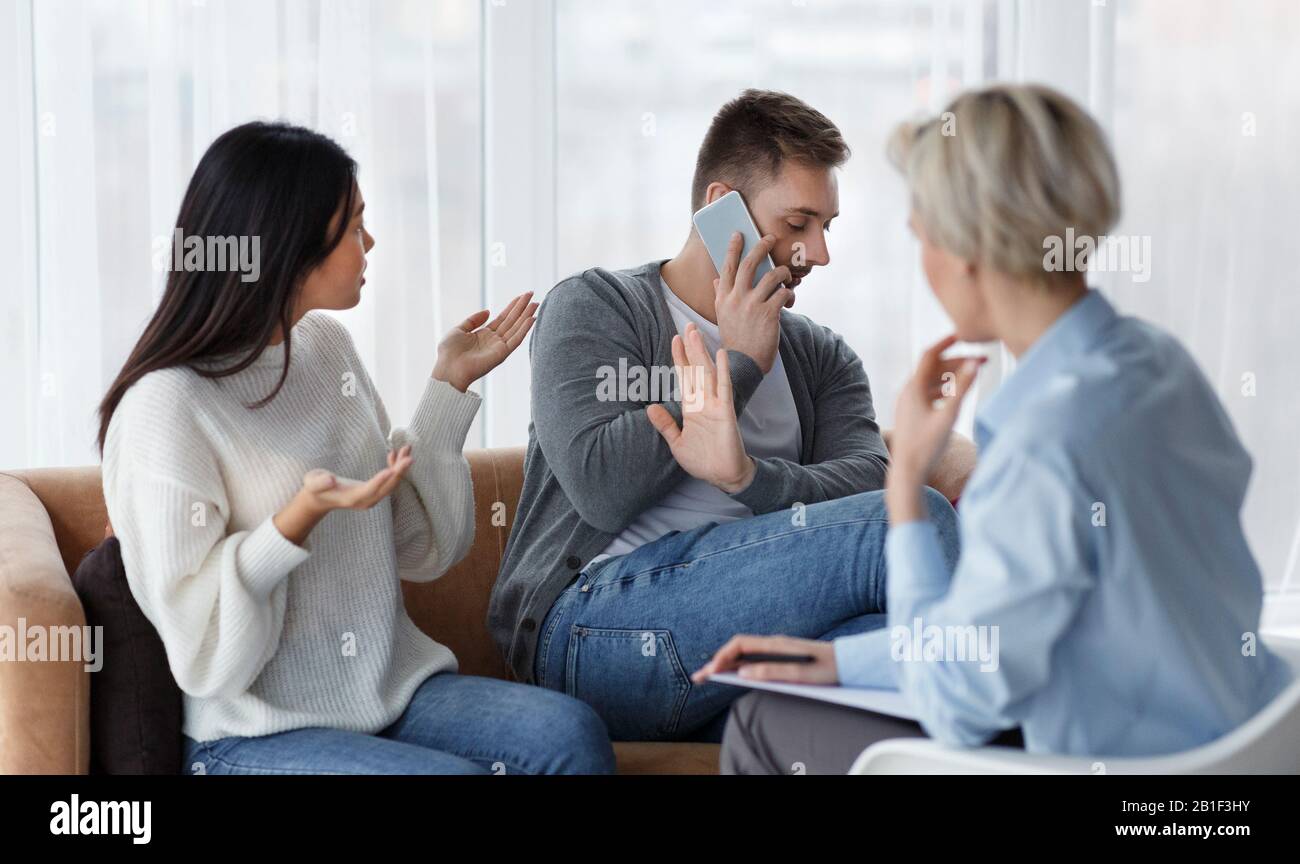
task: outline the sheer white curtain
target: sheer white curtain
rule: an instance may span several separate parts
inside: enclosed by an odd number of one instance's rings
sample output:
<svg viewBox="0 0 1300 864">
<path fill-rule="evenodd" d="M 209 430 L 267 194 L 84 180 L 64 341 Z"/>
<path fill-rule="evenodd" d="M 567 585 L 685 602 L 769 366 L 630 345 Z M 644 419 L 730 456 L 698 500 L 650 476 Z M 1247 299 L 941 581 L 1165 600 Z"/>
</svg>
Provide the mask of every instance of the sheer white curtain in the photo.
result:
<svg viewBox="0 0 1300 864">
<path fill-rule="evenodd" d="M 0 116 L 7 120 L 0 124 L 0 259 L 7 263 L 8 275 L 0 284 L 0 367 L 8 371 L 0 419 L 0 462 L 7 466 L 30 466 L 34 448 L 28 448 L 35 431 L 35 407 L 40 389 L 39 370 L 28 360 L 36 350 L 35 337 L 37 324 L 36 267 L 34 140 L 34 118 L 32 110 L 32 56 L 30 10 L 25 4 L 13 4 L 0 12 Z"/>
<path fill-rule="evenodd" d="M 4 360 L 13 384 L 0 439 L 0 466 L 76 465 L 94 461 L 94 409 L 156 303 L 165 276 L 153 269 L 153 240 L 170 234 L 185 186 L 198 159 L 215 136 L 250 119 L 284 119 L 329 133 L 358 160 L 368 222 L 377 239 L 362 305 L 339 316 L 347 323 L 395 418 L 408 417 L 432 367 L 438 333 L 479 307 L 479 3 L 475 0 L 207 0 L 19 0 L 4 5 L 0 42 L 7 67 L 0 79 L 0 104 L 7 120 L 0 152 L 0 176 L 17 191 L 0 210 L 7 259 L 19 265 L 4 288 Z"/>
<path fill-rule="evenodd" d="M 1300 625 L 1300 472 L 1300 362 L 1295 348 L 1300 326 L 1300 273 L 1290 260 L 1300 210 L 1300 6 L 1292 0 L 1261 0 L 1228 4 L 1204 0 L 1128 0 L 1114 6 L 1113 108 L 1109 118 L 1125 184 L 1125 216 L 1118 232 L 1151 237 L 1151 280 L 1140 284 L 1117 273 L 1103 283 L 1121 308 L 1156 322 L 1176 334 L 1192 352 L 1217 391 L 1256 464 L 1243 515 L 1247 533 L 1271 589 L 1291 594 L 1290 621 Z"/>
<path fill-rule="evenodd" d="M 1121 310 L 1148 319 L 1176 335 L 1191 352 L 1214 387 L 1256 465 L 1242 518 L 1272 597 L 1265 617 L 1268 624 L 1300 624 L 1300 403 L 1296 397 L 1296 323 L 1300 321 L 1300 277 L 1282 253 L 1300 220 L 1300 172 L 1295 157 L 1300 141 L 1300 59 L 1293 48 L 1300 39 L 1300 5 L 1284 0 L 1226 4 L 1210 0 L 1121 0 L 1109 3 L 1044 4 L 1019 0 L 1014 6 L 1019 49 L 1014 76 L 1057 84 L 1090 107 L 1111 134 L 1123 182 L 1124 216 L 1112 233 L 1151 244 L 1143 271 L 1095 273 L 1091 278 Z"/>
</svg>

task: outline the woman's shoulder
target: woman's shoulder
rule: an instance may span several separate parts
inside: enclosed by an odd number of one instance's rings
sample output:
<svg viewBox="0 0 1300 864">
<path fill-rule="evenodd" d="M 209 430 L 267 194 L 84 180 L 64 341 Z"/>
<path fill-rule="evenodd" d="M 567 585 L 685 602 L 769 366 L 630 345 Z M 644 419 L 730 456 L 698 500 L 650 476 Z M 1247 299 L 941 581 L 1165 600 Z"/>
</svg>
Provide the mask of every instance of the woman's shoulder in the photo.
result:
<svg viewBox="0 0 1300 864">
<path fill-rule="evenodd" d="M 207 470 L 209 443 L 206 417 L 214 395 L 211 382 L 187 367 L 169 367 L 148 373 L 128 389 L 115 409 L 107 431 L 103 454 L 104 468 L 107 473 L 118 475 L 117 468 L 128 466 L 151 474 L 172 477 L 188 477 L 212 473 Z"/>
<path fill-rule="evenodd" d="M 155 442 L 162 439 L 175 439 L 187 437 L 187 433 L 198 429 L 201 417 L 211 400 L 210 382 L 191 369 L 184 367 L 170 367 L 149 372 L 127 389 L 115 409 L 109 426 L 106 444 L 125 436 L 133 441 Z"/>
<path fill-rule="evenodd" d="M 200 397 L 206 380 L 194 370 L 183 366 L 174 366 L 148 372 L 125 391 L 117 410 L 135 411 L 144 408 L 153 411 L 164 411 L 168 413 L 188 413 L 202 401 Z"/>
</svg>

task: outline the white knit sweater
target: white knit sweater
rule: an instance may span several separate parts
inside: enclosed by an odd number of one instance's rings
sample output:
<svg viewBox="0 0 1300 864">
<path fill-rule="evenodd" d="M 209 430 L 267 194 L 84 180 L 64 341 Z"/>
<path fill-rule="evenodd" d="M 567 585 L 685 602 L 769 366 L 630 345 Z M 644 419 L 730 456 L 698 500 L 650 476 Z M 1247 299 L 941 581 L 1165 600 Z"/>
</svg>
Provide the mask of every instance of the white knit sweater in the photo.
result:
<svg viewBox="0 0 1300 864">
<path fill-rule="evenodd" d="M 400 717 L 416 687 L 432 673 L 456 669 L 454 654 L 419 631 L 405 612 L 399 579 L 431 582 L 466 554 L 473 538 L 473 493 L 463 445 L 480 400 L 430 378 L 408 430 L 394 429 L 344 327 L 326 314 L 310 313 L 293 329 L 289 375 L 279 395 L 259 409 L 245 407 L 268 395 L 280 373 L 285 345 L 268 347 L 251 368 L 229 378 L 207 379 L 184 367 L 152 372 L 129 389 L 112 417 L 103 456 L 104 494 L 132 593 L 163 639 L 172 673 L 184 694 L 184 733 L 195 740 L 264 735 L 297 728 L 322 727 L 376 733 Z M 365 481 L 386 466 L 387 451 L 411 443 L 414 463 L 392 496 L 368 511 L 335 510 L 320 522 L 301 549 L 279 534 L 271 519 L 299 491 L 305 472 L 319 467 L 344 477 Z"/>
</svg>

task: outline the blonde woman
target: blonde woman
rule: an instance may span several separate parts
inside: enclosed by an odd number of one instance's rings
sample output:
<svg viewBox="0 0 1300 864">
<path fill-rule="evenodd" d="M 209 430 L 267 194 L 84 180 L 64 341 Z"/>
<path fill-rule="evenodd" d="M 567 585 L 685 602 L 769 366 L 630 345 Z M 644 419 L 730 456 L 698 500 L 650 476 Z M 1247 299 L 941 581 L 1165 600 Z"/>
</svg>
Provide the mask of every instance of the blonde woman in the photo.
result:
<svg viewBox="0 0 1300 864">
<path fill-rule="evenodd" d="M 1040 86 L 998 86 L 959 95 L 942 117 L 898 130 L 890 154 L 912 190 L 911 227 L 920 241 L 925 275 L 957 331 L 928 350 L 899 398 L 887 491 L 887 628 L 830 642 L 738 635 L 694 676 L 734 670 L 756 679 L 901 688 L 921 725 L 773 694 L 751 694 L 735 704 L 724 739 L 723 770 L 736 773 L 788 773 L 797 762 L 811 773 L 845 772 L 862 749 L 880 738 L 926 734 L 952 745 L 978 745 L 1020 732 L 1027 750 L 1046 753 L 1127 756 L 1167 753 L 1201 745 L 1233 729 L 1271 700 L 1291 677 L 1285 665 L 1256 641 L 1262 598 L 1261 576 L 1244 537 L 1239 515 L 1252 464 L 1208 382 L 1176 339 L 1146 323 L 1120 315 L 1077 269 L 1059 270 L 1047 253 L 1056 237 L 1105 235 L 1120 216 L 1120 185 L 1112 155 L 1098 125 L 1068 97 Z M 925 509 L 921 482 L 946 441 L 980 361 L 943 357 L 956 341 L 1002 343 L 1019 360 L 1015 371 L 976 418 L 980 460 L 961 501 L 961 556 L 950 574 Z M 713 364 L 697 338 L 686 340 L 689 362 L 704 375 L 706 414 L 730 408 L 715 397 Z M 948 655 L 950 642 L 912 654 L 938 633 L 954 633 L 987 650 Z M 741 653 L 811 654 L 815 662 L 739 664 Z M 683 436 L 711 431 L 686 415 Z"/>
</svg>

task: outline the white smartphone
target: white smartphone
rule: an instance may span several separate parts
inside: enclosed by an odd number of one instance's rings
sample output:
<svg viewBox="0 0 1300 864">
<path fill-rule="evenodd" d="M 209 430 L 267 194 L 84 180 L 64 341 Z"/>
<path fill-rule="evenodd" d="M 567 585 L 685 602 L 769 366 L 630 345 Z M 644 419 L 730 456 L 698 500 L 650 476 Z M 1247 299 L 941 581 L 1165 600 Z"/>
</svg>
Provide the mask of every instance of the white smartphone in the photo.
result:
<svg viewBox="0 0 1300 864">
<path fill-rule="evenodd" d="M 697 232 L 704 243 L 719 275 L 724 268 L 731 239 L 736 232 L 740 232 L 745 240 L 740 259 L 744 259 L 761 240 L 761 236 L 739 192 L 733 190 L 694 214 L 693 221 Z M 751 287 L 776 266 L 768 254 L 759 262 Z"/>
</svg>

